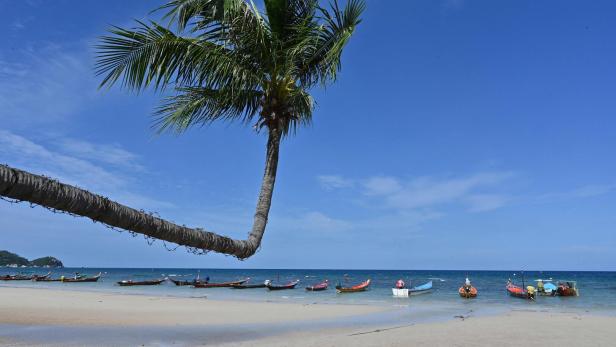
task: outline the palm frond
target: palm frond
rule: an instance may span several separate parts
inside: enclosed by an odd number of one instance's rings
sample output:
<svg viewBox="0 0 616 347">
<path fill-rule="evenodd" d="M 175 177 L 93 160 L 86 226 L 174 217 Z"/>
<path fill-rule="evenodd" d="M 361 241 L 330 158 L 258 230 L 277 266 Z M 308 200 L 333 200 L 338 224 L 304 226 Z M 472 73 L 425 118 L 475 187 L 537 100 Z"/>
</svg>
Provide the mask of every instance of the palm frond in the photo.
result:
<svg viewBox="0 0 616 347">
<path fill-rule="evenodd" d="M 115 27 L 109 31 L 114 35 L 101 37 L 101 44 L 97 46 L 98 52 L 96 67 L 97 74 L 104 75 L 101 86 L 114 84 L 119 78 L 123 77 L 123 86 L 135 90 L 143 89 L 153 84 L 155 88 L 164 88 L 170 81 L 180 85 L 187 85 L 197 83 L 213 87 L 232 85 L 236 88 L 253 88 L 260 83 L 262 76 L 250 59 L 220 45 L 207 41 L 208 37 L 194 38 L 177 36 L 170 30 L 154 22 L 149 25 L 138 21 L 139 26 L 132 30 Z"/>
<path fill-rule="evenodd" d="M 193 125 L 199 124 L 204 125 L 220 120 L 225 120 L 229 121 L 239 119 L 244 122 L 250 122 L 258 112 L 263 93 L 256 90 L 244 90 L 236 91 L 225 89 L 220 90 L 200 87 L 186 87 L 177 89 L 177 95 L 168 97 L 155 113 L 157 119 L 154 125 L 161 131 L 170 130 L 181 132 Z"/>
<path fill-rule="evenodd" d="M 344 10 L 339 7 L 337 0 L 333 0 L 329 11 L 319 6 L 319 19 L 323 21 L 323 25 L 316 28 L 313 35 L 306 35 L 306 39 L 298 43 L 295 54 L 301 59 L 297 64 L 296 77 L 302 85 L 310 87 L 317 83 L 325 84 L 330 81 L 335 81 L 341 66 L 341 59 L 342 51 L 352 35 L 356 27 L 361 21 L 360 17 L 365 9 L 365 4 L 363 0 L 349 0 Z"/>
</svg>

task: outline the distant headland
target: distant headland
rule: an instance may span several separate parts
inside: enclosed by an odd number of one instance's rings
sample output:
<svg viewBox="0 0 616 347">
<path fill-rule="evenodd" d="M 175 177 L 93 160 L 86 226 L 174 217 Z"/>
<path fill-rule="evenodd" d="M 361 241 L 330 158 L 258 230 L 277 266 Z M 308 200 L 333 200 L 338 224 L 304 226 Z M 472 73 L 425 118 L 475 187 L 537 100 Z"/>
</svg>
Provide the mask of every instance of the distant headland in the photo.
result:
<svg viewBox="0 0 616 347">
<path fill-rule="evenodd" d="M 59 259 L 50 256 L 38 258 L 31 261 L 25 258 L 18 255 L 5 250 L 1 250 L 0 253 L 0 267 L 36 267 L 55 268 L 59 268 L 63 267 L 63 263 Z"/>
</svg>

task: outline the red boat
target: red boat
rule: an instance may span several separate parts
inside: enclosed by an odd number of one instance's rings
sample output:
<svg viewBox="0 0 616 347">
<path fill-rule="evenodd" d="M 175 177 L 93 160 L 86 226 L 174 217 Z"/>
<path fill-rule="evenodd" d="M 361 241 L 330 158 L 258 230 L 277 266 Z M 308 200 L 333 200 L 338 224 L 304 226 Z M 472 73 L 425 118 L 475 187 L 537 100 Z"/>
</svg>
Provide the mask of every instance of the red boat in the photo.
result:
<svg viewBox="0 0 616 347">
<path fill-rule="evenodd" d="M 340 285 L 336 286 L 337 293 L 348 293 L 365 291 L 370 284 L 372 280 L 368 279 L 360 284 L 350 287 L 343 287 Z"/>
<path fill-rule="evenodd" d="M 519 286 L 514 285 L 513 283 L 509 282 L 506 287 L 507 292 L 512 296 L 515 297 L 526 299 L 534 300 L 536 295 L 534 289 L 531 291 L 526 290 L 523 288 Z"/>
<path fill-rule="evenodd" d="M 297 280 L 294 280 L 296 281 L 293 281 L 283 285 L 275 285 L 268 281 L 265 283 L 267 288 L 270 290 L 277 290 L 294 289 L 296 285 L 301 281 Z"/>
<path fill-rule="evenodd" d="M 579 296 L 579 291 L 577 288 L 577 283 L 574 281 L 561 281 L 558 283 L 558 287 L 556 293 L 561 296 Z"/>
<path fill-rule="evenodd" d="M 195 288 L 214 288 L 231 287 L 239 285 L 241 285 L 249 280 L 251 278 L 247 278 L 242 280 L 229 282 L 215 283 L 196 283 L 192 286 Z"/>
<path fill-rule="evenodd" d="M 326 281 L 307 287 L 306 288 L 307 291 L 322 291 L 327 289 L 328 287 L 328 280 L 324 280 Z"/>
</svg>

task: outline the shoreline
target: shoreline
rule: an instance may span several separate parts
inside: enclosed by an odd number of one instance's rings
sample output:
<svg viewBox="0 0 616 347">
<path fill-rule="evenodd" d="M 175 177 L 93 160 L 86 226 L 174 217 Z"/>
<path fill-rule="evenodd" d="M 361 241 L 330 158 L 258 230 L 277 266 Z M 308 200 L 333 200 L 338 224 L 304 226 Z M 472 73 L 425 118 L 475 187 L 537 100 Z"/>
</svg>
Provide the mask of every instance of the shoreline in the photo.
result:
<svg viewBox="0 0 616 347">
<path fill-rule="evenodd" d="M 412 344 L 445 346 L 454 345 L 490 346 L 495 345 L 513 346 L 521 344 L 543 346 L 573 341 L 578 346 L 611 346 L 616 339 L 616 317 L 591 311 L 584 312 L 575 310 L 559 311 L 543 307 L 527 308 L 514 308 L 480 311 L 455 309 L 460 313 L 455 315 L 446 306 L 427 309 L 411 304 L 392 306 L 316 303 L 311 304 L 262 301 L 258 302 L 127 294 L 41 288 L 19 288 L 1 286 L 0 291 L 0 345 L 55 346 L 76 345 L 168 345 L 279 346 L 339 346 L 343 345 L 366 346 L 384 345 L 393 346 L 407 346 Z"/>
</svg>

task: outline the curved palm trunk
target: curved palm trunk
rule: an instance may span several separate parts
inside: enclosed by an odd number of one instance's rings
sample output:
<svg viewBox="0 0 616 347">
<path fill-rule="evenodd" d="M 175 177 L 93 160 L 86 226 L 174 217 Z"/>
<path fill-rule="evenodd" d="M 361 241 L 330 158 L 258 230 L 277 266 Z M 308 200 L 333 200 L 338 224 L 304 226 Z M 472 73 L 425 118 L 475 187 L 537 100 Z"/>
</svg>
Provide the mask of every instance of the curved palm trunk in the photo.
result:
<svg viewBox="0 0 616 347">
<path fill-rule="evenodd" d="M 198 228 L 190 228 L 178 225 L 144 212 L 123 205 L 87 191 L 49 178 L 6 166 L 0 165 L 0 196 L 33 203 L 49 208 L 88 218 L 101 223 L 185 246 L 232 255 L 240 259 L 248 258 L 256 252 L 260 245 L 266 227 L 277 170 L 280 140 L 280 132 L 276 129 L 269 131 L 265 169 L 252 229 L 246 240 L 237 240 Z"/>
</svg>

